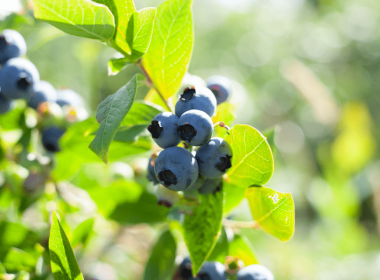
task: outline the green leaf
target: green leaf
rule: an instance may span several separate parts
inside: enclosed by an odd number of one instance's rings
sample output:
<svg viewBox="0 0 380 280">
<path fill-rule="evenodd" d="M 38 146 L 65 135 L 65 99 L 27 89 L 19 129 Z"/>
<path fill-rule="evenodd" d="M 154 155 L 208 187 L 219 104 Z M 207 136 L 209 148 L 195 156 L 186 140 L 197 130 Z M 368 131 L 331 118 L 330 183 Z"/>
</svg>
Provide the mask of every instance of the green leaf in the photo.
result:
<svg viewBox="0 0 380 280">
<path fill-rule="evenodd" d="M 225 261 L 226 256 L 228 256 L 228 247 L 229 247 L 227 235 L 224 228 L 222 228 L 218 239 L 212 252 L 208 258 L 207 260 L 210 261 L 217 261 L 222 263 L 226 262 Z"/>
<path fill-rule="evenodd" d="M 30 271 L 34 268 L 37 262 L 37 260 L 31 255 L 24 251 L 20 249 L 12 247 L 8 252 L 3 261 L 3 266 L 9 271 L 22 271 L 20 270 Z"/>
<path fill-rule="evenodd" d="M 225 196 L 224 213 L 228 213 L 235 207 L 240 204 L 240 203 L 245 197 L 245 188 L 238 187 L 232 184 L 224 182 L 223 185 L 223 191 L 225 192 Z"/>
<path fill-rule="evenodd" d="M 158 90 L 166 99 L 175 94 L 178 90 L 189 65 L 193 47 L 193 22 L 191 8 L 192 0 L 167 0 L 158 7 L 152 40 L 148 51 L 143 58 L 143 66 L 147 72 Z"/>
<path fill-rule="evenodd" d="M 51 262 L 51 267 L 53 274 L 55 280 L 67 279 L 74 280 L 83 280 L 83 277 L 74 254 L 69 242 L 65 234 L 57 217 L 55 212 L 53 212 L 52 219 L 52 224 L 50 232 L 49 243 L 49 251 Z"/>
<path fill-rule="evenodd" d="M 137 137 L 146 130 L 146 129 L 148 125 L 136 125 L 131 127 L 123 130 L 119 130 L 116 134 L 113 140 L 115 141 L 124 142 L 129 142 L 136 141 Z"/>
<path fill-rule="evenodd" d="M 128 24 L 132 15 L 136 10 L 134 5 L 133 0 L 96 0 L 96 2 L 106 5 L 111 11 L 115 19 L 116 29 L 113 39 L 113 43 L 114 47 L 124 54 L 131 54 L 131 48 L 128 44 L 126 37 L 127 32 Z"/>
<path fill-rule="evenodd" d="M 130 127 L 136 125 L 142 125 L 144 124 L 149 125 L 155 116 L 163 112 L 162 108 L 153 104 L 149 102 L 136 101 L 133 105 L 128 114 L 123 120 L 121 124 L 121 128 L 124 127 Z"/>
<path fill-rule="evenodd" d="M 110 76 L 118 74 L 121 70 L 125 69 L 127 66 L 132 65 L 129 58 L 123 57 L 114 57 L 116 58 L 111 58 L 108 62 L 108 75 Z"/>
<path fill-rule="evenodd" d="M 73 231 L 71 241 L 72 247 L 74 247 L 82 243 L 84 248 L 85 247 L 86 247 L 90 239 L 93 232 L 94 218 L 91 218 L 86 220 L 77 226 L 77 228 Z"/>
<path fill-rule="evenodd" d="M 38 235 L 28 229 L 22 225 L 18 223 L 14 223 L 6 221 L 0 222 L 0 249 L 4 249 L 7 247 L 21 247 L 19 246 L 28 247 L 32 247 L 39 241 Z"/>
<path fill-rule="evenodd" d="M 157 200 L 156 196 L 145 191 L 144 191 L 138 199 L 137 201 L 127 202 L 122 203 L 117 205 L 115 209 L 110 216 L 110 218 L 120 223 L 125 224 L 152 223 L 155 223 L 165 221 L 168 210 L 165 206 L 159 206 Z"/>
<path fill-rule="evenodd" d="M 295 212 L 293 199 L 290 193 L 285 193 L 277 192 L 269 188 L 257 186 L 246 189 L 245 195 L 248 200 L 252 215 L 255 221 L 268 233 L 278 238 L 283 241 L 289 240 L 292 236 L 294 232 L 295 222 Z"/>
<path fill-rule="evenodd" d="M 203 263 L 211 253 L 218 238 L 218 234 L 221 228 L 222 223 L 223 205 L 223 191 L 219 191 L 214 194 L 204 196 L 199 194 L 199 204 L 194 209 L 192 215 L 186 215 L 183 224 L 185 242 L 189 251 L 191 260 L 193 265 L 192 269 L 193 275 L 196 275 Z"/>
<path fill-rule="evenodd" d="M 158 280 L 166 280 L 171 278 L 173 270 L 174 270 L 176 253 L 177 244 L 175 239 L 170 230 L 166 230 L 168 231 L 163 232 L 157 241 L 153 249 L 150 257 L 146 266 L 143 280 L 149 280 L 153 279 Z"/>
<path fill-rule="evenodd" d="M 136 84 L 136 76 L 134 76 L 128 83 L 114 94 L 107 97 L 98 107 L 96 116 L 97 120 L 100 124 L 99 128 L 94 139 L 91 143 L 89 147 L 94 152 L 106 163 L 108 162 L 108 150 L 111 143 L 124 118 L 132 106 L 135 97 L 137 85 Z"/>
<path fill-rule="evenodd" d="M 154 22 L 156 14 L 156 8 L 146 8 L 139 11 L 133 13 L 128 25 L 127 34 L 127 41 L 129 45 L 132 49 L 132 53 L 130 57 L 130 61 L 136 61 L 144 55 L 147 51 L 151 42 L 153 32 Z"/>
<path fill-rule="evenodd" d="M 83 0 L 33 0 L 34 6 L 34 14 L 37 19 L 47 22 L 59 29 L 69 34 L 77 36 L 106 41 L 112 38 L 115 32 L 115 22 L 114 17 L 108 7 L 91 1 Z"/>
<path fill-rule="evenodd" d="M 229 255 L 233 257 L 237 257 L 244 262 L 245 266 L 247 266 L 253 264 L 258 264 L 259 262 L 255 252 L 251 244 L 247 238 L 238 234 L 235 234 L 233 240 L 229 243 L 228 254 Z"/>
<path fill-rule="evenodd" d="M 273 161 L 273 156 L 270 147 L 265 138 L 261 133 L 251 126 L 247 125 L 235 125 L 230 131 L 226 138 L 231 147 L 233 152 L 232 161 L 232 166 L 228 172 L 228 176 L 229 182 L 237 186 L 245 188 L 252 185 L 261 185 L 267 183 L 270 179 L 273 173 L 274 164 Z"/>
</svg>

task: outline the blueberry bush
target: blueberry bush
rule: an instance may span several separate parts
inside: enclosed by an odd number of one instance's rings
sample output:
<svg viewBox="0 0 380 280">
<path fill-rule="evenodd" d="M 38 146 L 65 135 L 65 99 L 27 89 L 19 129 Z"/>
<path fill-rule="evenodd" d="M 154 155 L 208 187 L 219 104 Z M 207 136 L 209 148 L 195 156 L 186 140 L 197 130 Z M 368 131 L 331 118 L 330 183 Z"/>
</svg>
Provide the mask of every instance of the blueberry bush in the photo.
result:
<svg viewBox="0 0 380 280">
<path fill-rule="evenodd" d="M 152 248 L 139 248 L 138 255 L 117 253 L 120 258 L 139 259 L 139 254 L 148 256 L 141 275 L 143 279 L 200 279 L 205 280 L 234 279 L 239 280 L 274 279 L 273 275 L 258 259 L 251 243 L 239 229 L 261 230 L 282 241 L 287 241 L 293 236 L 295 224 L 294 203 L 291 194 L 265 187 L 274 172 L 273 141 L 274 129 L 261 132 L 251 125 L 235 123 L 235 115 L 245 113 L 237 110 L 238 103 L 246 101 L 237 95 L 230 79 L 216 73 L 206 81 L 187 73 L 195 43 L 191 0 L 165 0 L 156 8 L 149 7 L 136 10 L 133 0 L 33 0 L 34 20 L 45 22 L 68 34 L 99 41 L 115 53 L 106 65 L 109 75 L 116 75 L 127 67 L 133 69 L 132 77 L 118 90 L 106 97 L 98 104 L 96 114 L 86 109 L 86 103 L 80 95 L 68 88 L 55 88 L 47 81 L 40 80 L 38 68 L 24 56 L 29 54 L 24 38 L 13 29 L 21 19 L 11 15 L 1 31 L 0 46 L 0 279 L 101 279 L 107 268 L 91 270 L 91 265 L 107 258 L 108 249 L 118 242 L 132 225 L 146 225 L 156 233 L 156 241 Z M 253 220 L 248 222 L 237 221 L 229 214 L 243 200 L 247 200 Z M 137 96 L 140 87 L 149 87 L 146 96 Z M 138 279 L 120 274 L 121 279 Z M 120 266 L 121 262 L 112 260 L 114 267 Z"/>
</svg>

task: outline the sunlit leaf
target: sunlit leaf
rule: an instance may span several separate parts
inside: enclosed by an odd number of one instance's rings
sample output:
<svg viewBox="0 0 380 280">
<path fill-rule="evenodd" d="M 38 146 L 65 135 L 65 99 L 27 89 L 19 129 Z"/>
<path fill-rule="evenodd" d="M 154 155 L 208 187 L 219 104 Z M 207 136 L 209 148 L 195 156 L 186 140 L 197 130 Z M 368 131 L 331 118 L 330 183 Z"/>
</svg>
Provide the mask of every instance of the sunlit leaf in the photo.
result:
<svg viewBox="0 0 380 280">
<path fill-rule="evenodd" d="M 89 147 L 94 152 L 107 164 L 108 158 L 108 150 L 111 143 L 124 118 L 132 106 L 135 97 L 137 85 L 136 84 L 136 75 L 128 83 L 114 94 L 107 97 L 98 107 L 96 116 L 97 120 L 100 124 L 99 128 L 94 139 L 91 143 Z"/>
<path fill-rule="evenodd" d="M 154 247 L 153 247 L 151 255 L 146 266 L 143 280 L 149 280 L 153 279 L 158 280 L 165 280 L 169 279 L 172 275 L 175 263 L 176 253 L 177 244 L 175 239 L 171 232 L 172 231 L 167 230 L 161 234 Z"/>
<path fill-rule="evenodd" d="M 11 271 L 22 271 L 20 270 L 30 271 L 34 268 L 37 262 L 37 261 L 33 256 L 26 252 L 18 248 L 12 247 L 7 253 L 3 261 L 3 264 L 6 270 Z"/>
<path fill-rule="evenodd" d="M 151 102 L 162 107 L 163 108 L 168 111 L 170 111 L 170 109 L 162 99 L 154 88 L 151 88 L 146 96 L 144 100 L 147 101 Z"/>
<path fill-rule="evenodd" d="M 295 212 L 293 199 L 290 193 L 285 193 L 277 192 L 269 188 L 257 186 L 258 187 L 251 187 L 247 189 L 245 195 L 248 200 L 253 219 L 268 233 L 278 238 L 283 241 L 289 240 L 292 236 L 294 232 L 295 222 Z"/>
<path fill-rule="evenodd" d="M 91 218 L 86 220 L 80 224 L 75 229 L 72 234 L 71 241 L 72 247 L 74 247 L 81 243 L 83 244 L 83 247 L 86 247 L 91 237 L 93 231 L 94 221 L 94 220 L 95 219 Z"/>
<path fill-rule="evenodd" d="M 191 8 L 192 0 L 167 0 L 158 7 L 153 34 L 152 40 L 148 51 L 143 58 L 143 66 L 148 73 L 156 87 L 166 99 L 175 94 L 180 87 L 183 77 L 187 70 L 191 57 L 193 46 L 193 24 Z"/>
<path fill-rule="evenodd" d="M 245 198 L 244 193 L 245 195 L 245 188 L 238 187 L 232 184 L 224 182 L 223 187 L 223 191 L 225 192 L 225 196 L 224 213 L 228 213 L 229 212 L 235 207 L 240 204 L 241 201 Z"/>
<path fill-rule="evenodd" d="M 50 232 L 49 243 L 49 251 L 51 262 L 51 268 L 55 280 L 67 279 L 74 280 L 83 280 L 83 277 L 72 249 L 68 240 L 65 234 L 55 213 L 53 211 L 52 220 L 52 224 Z"/>
<path fill-rule="evenodd" d="M 115 30 L 115 22 L 114 17 L 108 7 L 91 1 L 81 0 L 33 0 L 34 6 L 34 14 L 37 19 L 47 22 L 65 32 L 72 35 L 106 41 L 113 37 Z"/>
<path fill-rule="evenodd" d="M 233 257 L 237 257 L 244 262 L 245 266 L 247 266 L 253 264 L 258 264 L 259 262 L 257 258 L 256 254 L 251 244 L 247 238 L 238 234 L 235 234 L 233 240 L 229 243 L 228 254 Z"/>
<path fill-rule="evenodd" d="M 192 215 L 186 215 L 183 223 L 184 233 L 184 237 L 190 256 L 193 265 L 192 267 L 192 271 L 195 276 L 204 262 L 211 253 L 217 241 L 219 232 L 222 225 L 223 201 L 223 191 L 219 191 L 214 194 L 210 194 L 205 196 L 201 195 L 199 197 L 199 204 L 194 209 Z"/>
<path fill-rule="evenodd" d="M 229 246 L 227 235 L 224 228 L 222 228 L 218 239 L 215 245 L 213 250 L 210 255 L 207 259 L 209 261 L 217 261 L 223 263 L 225 262 L 225 259 L 228 254 Z"/>
<path fill-rule="evenodd" d="M 214 124 L 217 123 L 222 122 L 226 125 L 230 127 L 231 127 L 236 117 L 235 110 L 236 110 L 236 106 L 230 103 L 226 102 L 219 104 L 217 107 L 215 116 L 213 116 L 212 120 Z M 219 126 L 216 126 L 214 130 L 214 135 L 224 138 L 227 134 L 227 129 Z"/>
<path fill-rule="evenodd" d="M 130 58 L 123 57 L 119 57 L 121 58 L 111 58 L 108 62 L 108 75 L 110 76 L 118 74 L 119 72 L 127 67 L 132 64 L 129 59 Z"/>
<path fill-rule="evenodd" d="M 247 187 L 253 185 L 261 185 L 267 183 L 270 179 L 273 173 L 274 164 L 273 161 L 273 156 L 270 147 L 265 138 L 261 133 L 251 126 L 247 125 L 235 125 L 230 131 L 226 138 L 227 142 L 229 143 L 233 151 L 232 162 L 232 166 L 228 172 L 228 178 L 231 183 L 239 187 Z"/>
</svg>

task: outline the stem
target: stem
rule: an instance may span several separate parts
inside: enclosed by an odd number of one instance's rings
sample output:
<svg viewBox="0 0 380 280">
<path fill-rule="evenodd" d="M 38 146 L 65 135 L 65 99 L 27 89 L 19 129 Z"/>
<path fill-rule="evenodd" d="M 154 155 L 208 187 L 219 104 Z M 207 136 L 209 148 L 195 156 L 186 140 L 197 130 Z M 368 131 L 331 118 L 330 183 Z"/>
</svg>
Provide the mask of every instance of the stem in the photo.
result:
<svg viewBox="0 0 380 280">
<path fill-rule="evenodd" d="M 235 221 L 227 219 L 223 219 L 223 225 L 226 226 L 233 228 L 251 228 L 258 229 L 260 228 L 259 224 L 255 221 L 250 222 L 240 221 Z"/>
<path fill-rule="evenodd" d="M 154 84 L 152 80 L 146 70 L 143 66 L 140 59 L 137 63 L 137 64 L 140 68 L 144 75 L 147 79 L 148 83 L 153 87 L 160 97 L 165 104 L 168 109 L 173 113 L 174 113 L 172 109 L 169 105 L 167 101 L 160 92 Z"/>
</svg>

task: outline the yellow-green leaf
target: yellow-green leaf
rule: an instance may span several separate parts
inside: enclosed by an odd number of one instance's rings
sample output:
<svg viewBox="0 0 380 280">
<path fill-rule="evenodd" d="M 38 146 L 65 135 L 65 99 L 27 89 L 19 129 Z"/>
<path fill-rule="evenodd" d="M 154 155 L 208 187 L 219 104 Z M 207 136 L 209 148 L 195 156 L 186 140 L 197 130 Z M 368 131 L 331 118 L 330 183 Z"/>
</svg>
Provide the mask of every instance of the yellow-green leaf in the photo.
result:
<svg viewBox="0 0 380 280">
<path fill-rule="evenodd" d="M 143 58 L 143 65 L 153 82 L 155 86 L 166 99 L 173 95 L 177 92 L 181 85 L 182 80 L 187 70 L 191 57 L 193 46 L 193 22 L 191 8 L 192 4 L 192 0 L 167 0 L 162 4 L 158 8 L 153 34 L 152 40 L 148 51 Z"/>
<path fill-rule="evenodd" d="M 263 135 L 257 130 L 251 126 L 247 125 L 235 125 L 229 132 L 226 138 L 231 147 L 233 152 L 232 161 L 232 166 L 228 172 L 228 178 L 231 183 L 239 187 L 247 187 L 253 185 L 263 185 L 269 181 L 273 173 L 274 165 L 272 152 L 268 143 Z"/>
<path fill-rule="evenodd" d="M 115 22 L 114 17 L 110 10 L 107 6 L 90 1 L 82 0 L 33 0 L 34 6 L 34 14 L 37 19 L 47 22 L 59 29 L 69 34 L 77 36 L 107 41 L 113 37 L 115 30 Z"/>
<path fill-rule="evenodd" d="M 245 266 L 247 266 L 253 264 L 258 264 L 259 262 L 254 249 L 248 239 L 238 234 L 235 234 L 233 240 L 229 243 L 228 254 L 233 257 L 237 257 L 244 262 Z"/>
<path fill-rule="evenodd" d="M 295 222 L 295 217 L 294 202 L 290 193 L 285 193 L 277 192 L 269 188 L 256 186 L 247 189 L 245 195 L 248 200 L 252 215 L 255 221 L 268 233 L 278 238 L 283 241 L 289 240 L 292 236 L 294 232 Z"/>
</svg>

